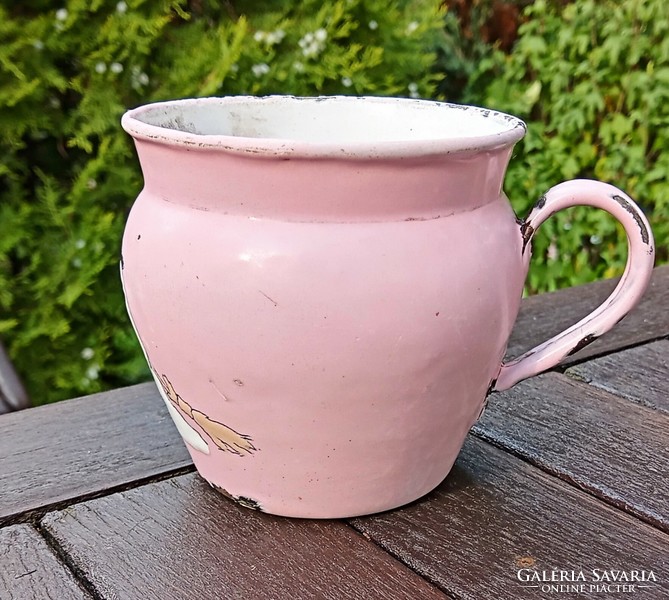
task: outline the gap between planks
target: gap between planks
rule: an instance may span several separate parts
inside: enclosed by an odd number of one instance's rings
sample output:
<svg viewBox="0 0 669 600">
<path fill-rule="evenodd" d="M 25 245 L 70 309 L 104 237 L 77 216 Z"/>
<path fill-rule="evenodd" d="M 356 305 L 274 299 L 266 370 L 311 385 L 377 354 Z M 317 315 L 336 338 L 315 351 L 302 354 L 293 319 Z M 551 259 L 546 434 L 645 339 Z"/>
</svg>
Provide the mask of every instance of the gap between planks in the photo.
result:
<svg viewBox="0 0 669 600">
<path fill-rule="evenodd" d="M 51 551 L 59 561 L 71 574 L 83 590 L 91 596 L 92 600 L 107 600 L 96 589 L 86 576 L 84 572 L 79 568 L 70 556 L 62 547 L 60 544 L 42 524 L 41 519 L 33 525 L 38 533 L 45 541 Z"/>
<path fill-rule="evenodd" d="M 169 470 L 156 474 L 107 488 L 83 494 L 79 496 L 55 502 L 17 514 L 12 514 L 5 517 L 0 517 L 0 528 L 23 523 L 32 525 L 39 528 L 40 521 L 47 513 L 60 510 L 98 498 L 111 495 L 149 484 L 169 479 L 196 471 L 193 464 L 187 466 Z"/>
<path fill-rule="evenodd" d="M 634 402 L 622 395 L 587 384 L 565 374 L 550 372 L 520 383 L 515 389 L 499 393 L 499 403 L 495 403 L 494 395 L 484 417 L 469 430 L 471 435 L 509 454 L 607 505 L 664 533 L 669 533 L 669 517 L 659 510 L 657 501 L 649 491 L 657 489 L 634 478 L 634 473 L 646 464 L 635 465 L 634 461 L 639 455 L 638 447 L 629 458 L 619 447 L 609 456 L 621 470 L 616 472 L 623 475 L 631 475 L 630 485 L 620 485 L 609 478 L 592 478 L 598 466 L 603 467 L 603 454 L 609 446 L 602 446 L 598 439 L 589 438 L 580 445 L 580 437 L 576 447 L 587 453 L 589 447 L 591 460 L 577 463 L 583 467 L 571 468 L 562 459 L 561 447 L 564 443 L 562 426 L 576 406 L 583 412 L 584 425 L 594 425 L 599 411 L 597 404 L 605 402 L 610 414 L 603 415 L 605 419 L 618 414 L 623 415 L 628 404 L 631 428 L 621 440 L 628 439 L 633 447 L 637 439 L 643 438 L 643 429 L 648 419 L 657 419 L 656 425 L 666 430 L 666 418 L 662 412 Z M 654 461 L 661 464 L 662 440 L 659 432 L 656 437 L 646 438 Z M 548 422 L 543 418 L 547 412 L 557 415 L 548 437 L 544 437 L 541 424 Z M 592 396 L 592 402 L 579 405 L 572 402 L 581 393 Z M 524 436 L 518 432 L 528 426 L 536 433 Z M 530 406 L 536 410 L 530 414 L 522 411 Z M 553 396 L 547 396 L 546 387 L 554 390 Z M 556 408 L 565 409 L 559 413 L 553 412 Z M 661 455 L 652 454 L 654 447 Z M 655 429 L 649 425 L 654 434 Z"/>
</svg>

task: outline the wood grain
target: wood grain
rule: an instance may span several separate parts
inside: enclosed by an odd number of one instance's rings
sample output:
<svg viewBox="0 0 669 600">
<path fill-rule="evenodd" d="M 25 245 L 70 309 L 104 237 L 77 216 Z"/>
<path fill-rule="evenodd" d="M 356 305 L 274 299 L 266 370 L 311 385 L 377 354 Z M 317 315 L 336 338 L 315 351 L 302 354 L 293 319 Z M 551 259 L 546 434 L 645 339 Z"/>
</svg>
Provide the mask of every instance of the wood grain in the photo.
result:
<svg viewBox="0 0 669 600">
<path fill-rule="evenodd" d="M 83 600 L 92 598 L 79 585 L 68 569 L 58 559 L 35 529 L 27 525 L 17 525 L 0 529 L 0 599 L 5 600 Z"/>
<path fill-rule="evenodd" d="M 438 599 L 446 596 L 343 523 L 278 518 L 237 506 L 216 492 L 193 473 L 86 502 L 45 516 L 42 525 L 102 597 L 145 600 L 162 599 L 288 599 Z"/>
<path fill-rule="evenodd" d="M 517 356 L 565 329 L 575 323 L 600 304 L 614 288 L 618 280 L 607 280 L 530 297 L 523 300 L 518 318 L 510 340 L 507 353 L 509 357 Z M 572 365 L 585 359 L 669 336 L 669 265 L 655 268 L 650 286 L 638 306 L 622 321 L 609 332 L 577 353 L 565 359 L 562 365 Z"/>
<path fill-rule="evenodd" d="M 558 373 L 549 373 L 526 381 L 505 392 L 491 395 L 487 412 L 474 428 L 476 434 L 577 486 L 614 505 L 640 517 L 665 531 L 669 531 L 669 479 L 666 474 L 669 463 L 669 418 L 666 414 L 641 406 Z"/>
<path fill-rule="evenodd" d="M 584 570 L 588 578 L 592 578 L 591 569 L 651 569 L 660 581 L 639 598 L 669 598 L 669 536 L 633 518 L 606 505 L 502 451 L 470 436 L 449 477 L 429 496 L 404 509 L 351 521 L 354 526 L 419 573 L 460 600 L 536 599 L 554 597 L 536 588 L 523 588 L 517 576 L 519 569 L 528 568 L 539 570 Z M 555 593 L 555 598 L 620 598 L 622 594 L 590 592 L 589 588 L 582 594 Z"/>
<path fill-rule="evenodd" d="M 566 374 L 589 384 L 637 403 L 669 414 L 669 340 L 662 340 L 591 360 L 567 369 Z M 666 310 L 669 312 L 669 305 Z"/>
<path fill-rule="evenodd" d="M 6 523 L 28 511 L 83 497 L 190 465 L 191 460 L 153 383 L 149 383 L 0 416 L 0 523 Z"/>
</svg>

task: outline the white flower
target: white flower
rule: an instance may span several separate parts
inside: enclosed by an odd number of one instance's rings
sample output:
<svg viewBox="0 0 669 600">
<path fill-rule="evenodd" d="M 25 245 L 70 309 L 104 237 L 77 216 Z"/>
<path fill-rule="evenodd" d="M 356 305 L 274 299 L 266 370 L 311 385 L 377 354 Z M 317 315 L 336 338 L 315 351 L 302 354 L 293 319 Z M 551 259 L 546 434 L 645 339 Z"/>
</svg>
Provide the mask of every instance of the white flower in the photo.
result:
<svg viewBox="0 0 669 600">
<path fill-rule="evenodd" d="M 103 62 L 97 62 L 95 66 L 95 71 L 100 74 L 106 72 L 107 68 L 106 64 Z"/>
<path fill-rule="evenodd" d="M 322 28 L 319 28 L 314 34 L 315 39 L 319 42 L 323 42 L 327 39 L 328 35 L 326 30 Z"/>
<path fill-rule="evenodd" d="M 275 31 L 267 34 L 265 39 L 269 45 L 273 45 L 277 44 L 281 42 L 285 36 L 285 31 L 279 29 Z"/>
<path fill-rule="evenodd" d="M 563 228 L 565 231 L 569 231 L 572 227 L 572 223 L 568 221 L 567 221 L 563 224 Z"/>
<path fill-rule="evenodd" d="M 75 243 L 75 247 L 78 249 L 83 249 L 86 245 L 86 241 L 83 239 L 77 239 Z"/>
<path fill-rule="evenodd" d="M 298 45 L 303 49 L 310 45 L 314 42 L 314 37 L 313 33 L 307 33 L 298 41 Z"/>
<path fill-rule="evenodd" d="M 57 97 L 53 96 L 49 98 L 49 103 L 51 107 L 57 109 L 61 107 L 61 103 L 59 99 Z"/>
<path fill-rule="evenodd" d="M 264 42 L 269 45 L 275 45 L 281 42 L 286 35 L 284 29 L 278 29 L 272 32 L 257 31 L 254 36 L 255 41 L 260 42 Z"/>
<path fill-rule="evenodd" d="M 131 84 L 134 89 L 140 90 L 142 86 L 146 86 L 149 82 L 149 78 L 147 74 L 143 72 L 139 66 L 135 65 L 130 67 L 131 77 Z"/>
<path fill-rule="evenodd" d="M 327 38 L 327 33 L 325 29 L 321 28 L 316 31 L 307 33 L 298 41 L 298 45 L 302 48 L 302 54 L 308 58 L 318 55 L 325 47 L 325 41 Z"/>
<path fill-rule="evenodd" d="M 66 8 L 61 8 L 57 10 L 55 14 L 55 18 L 59 21 L 65 21 L 68 17 L 68 12 Z"/>
<path fill-rule="evenodd" d="M 375 20 L 371 20 L 368 24 L 369 29 L 374 30 L 376 30 L 378 27 L 378 22 Z"/>
<path fill-rule="evenodd" d="M 321 47 L 318 42 L 315 41 L 310 44 L 304 47 L 302 51 L 303 55 L 308 58 L 314 56 L 318 55 L 321 50 Z"/>
<path fill-rule="evenodd" d="M 602 238 L 598 235 L 595 234 L 590 237 L 590 243 L 594 245 L 598 245 L 601 244 L 602 240 Z"/>
<path fill-rule="evenodd" d="M 128 7 L 125 1 L 122 0 L 117 3 L 116 7 L 116 11 L 121 14 L 127 13 L 126 12 Z"/>
<path fill-rule="evenodd" d="M 409 94 L 411 98 L 418 98 L 421 96 L 418 92 L 418 84 L 414 82 L 410 82 L 408 86 Z"/>
<path fill-rule="evenodd" d="M 38 50 L 43 50 L 44 48 L 44 43 L 40 40 L 35 40 L 32 45 L 33 45 L 34 48 Z"/>
<path fill-rule="evenodd" d="M 90 190 L 92 190 L 96 188 L 97 186 L 97 181 L 93 178 L 89 178 L 86 184 L 86 187 Z"/>
<path fill-rule="evenodd" d="M 75 268 L 79 269 L 82 267 L 82 263 L 83 264 L 81 259 L 77 257 L 72 260 L 72 264 Z"/>
<path fill-rule="evenodd" d="M 352 83 L 353 83 L 350 77 L 343 77 L 341 81 L 344 86 L 347 87 L 351 87 Z"/>
<path fill-rule="evenodd" d="M 270 71 L 270 66 L 265 63 L 259 63 L 252 66 L 251 69 L 253 73 L 256 77 L 260 77 L 266 74 Z"/>
<path fill-rule="evenodd" d="M 94 354 L 95 354 L 93 349 L 89 347 L 85 347 L 87 348 L 82 349 L 81 354 L 82 359 L 87 360 L 89 360 L 93 358 Z"/>
<path fill-rule="evenodd" d="M 420 24 L 416 21 L 411 21 L 407 26 L 405 30 L 405 35 L 410 35 L 414 33 L 418 28 Z"/>
<path fill-rule="evenodd" d="M 304 70 L 304 65 L 303 63 L 299 61 L 295 61 L 292 66 L 293 66 L 293 69 L 298 72 L 303 72 Z"/>
<path fill-rule="evenodd" d="M 113 73 L 118 74 L 122 72 L 123 70 L 123 66 L 122 64 L 117 62 L 113 62 L 110 66 L 110 71 Z"/>
<path fill-rule="evenodd" d="M 86 377 L 90 380 L 94 380 L 98 379 L 99 375 L 99 365 L 95 364 L 89 366 L 86 371 Z"/>
<path fill-rule="evenodd" d="M 559 252 L 555 242 L 551 242 L 548 248 L 547 253 L 547 257 L 548 259 L 553 261 L 557 259 L 559 255 Z"/>
</svg>

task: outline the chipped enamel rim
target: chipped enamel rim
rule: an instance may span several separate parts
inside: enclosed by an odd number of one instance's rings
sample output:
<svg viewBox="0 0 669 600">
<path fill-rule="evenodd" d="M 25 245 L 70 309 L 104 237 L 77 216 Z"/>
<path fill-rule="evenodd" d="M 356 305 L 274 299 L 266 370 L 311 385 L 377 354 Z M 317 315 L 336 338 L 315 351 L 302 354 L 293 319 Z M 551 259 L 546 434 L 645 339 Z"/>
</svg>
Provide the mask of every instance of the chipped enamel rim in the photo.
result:
<svg viewBox="0 0 669 600">
<path fill-rule="evenodd" d="M 527 127 L 523 121 L 511 115 L 480 107 L 406 98 L 335 96 L 307 97 L 283 96 L 233 96 L 178 100 L 148 104 L 128 111 L 123 116 L 121 122 L 123 129 L 134 138 L 187 149 L 212 150 L 262 157 L 354 158 L 405 158 L 493 150 L 513 145 L 524 136 Z M 309 104 L 324 103 L 349 104 L 352 111 L 360 104 L 394 105 L 403 110 L 430 110 L 437 114 L 441 111 L 458 111 L 466 118 L 478 120 L 480 127 L 481 119 L 489 119 L 495 131 L 474 135 L 455 135 L 448 137 L 364 141 L 348 140 L 336 142 L 322 141 L 309 141 L 284 137 L 255 137 L 231 135 L 192 133 L 174 128 L 147 123 L 144 119 L 173 111 L 175 108 L 200 109 L 204 106 L 223 106 L 230 107 L 255 104 L 264 105 L 276 105 L 304 103 L 307 110 Z"/>
</svg>

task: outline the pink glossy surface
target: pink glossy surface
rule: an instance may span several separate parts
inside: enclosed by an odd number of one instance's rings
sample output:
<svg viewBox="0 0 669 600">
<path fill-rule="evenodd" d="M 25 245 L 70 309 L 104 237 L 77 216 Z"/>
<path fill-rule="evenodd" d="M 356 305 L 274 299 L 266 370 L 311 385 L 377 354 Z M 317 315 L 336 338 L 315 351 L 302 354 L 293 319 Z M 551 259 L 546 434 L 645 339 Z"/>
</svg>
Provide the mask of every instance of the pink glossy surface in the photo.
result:
<svg viewBox="0 0 669 600">
<path fill-rule="evenodd" d="M 500 187 L 513 143 L 522 133 L 513 128 L 478 138 L 478 152 L 469 143 L 413 140 L 404 155 L 391 140 L 371 145 L 350 142 L 282 144 L 220 136 L 193 136 L 203 144 L 187 143 L 163 127 L 159 136 L 126 116 L 123 124 L 135 137 L 146 184 L 130 214 L 123 242 L 123 280 L 129 311 L 154 372 L 169 381 L 164 397 L 207 445 L 208 454 L 188 446 L 197 469 L 211 483 L 271 513 L 303 517 L 344 517 L 386 510 L 414 500 L 436 487 L 448 473 L 470 428 L 481 412 L 490 384 L 496 379 L 519 304 L 529 258 L 523 234 Z M 530 365 L 531 372 L 551 366 L 559 357 Z M 634 289 L 642 289 L 643 274 Z"/>
</svg>

